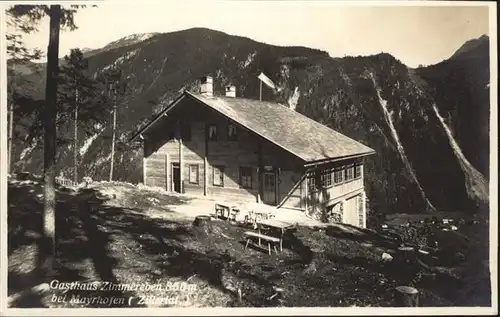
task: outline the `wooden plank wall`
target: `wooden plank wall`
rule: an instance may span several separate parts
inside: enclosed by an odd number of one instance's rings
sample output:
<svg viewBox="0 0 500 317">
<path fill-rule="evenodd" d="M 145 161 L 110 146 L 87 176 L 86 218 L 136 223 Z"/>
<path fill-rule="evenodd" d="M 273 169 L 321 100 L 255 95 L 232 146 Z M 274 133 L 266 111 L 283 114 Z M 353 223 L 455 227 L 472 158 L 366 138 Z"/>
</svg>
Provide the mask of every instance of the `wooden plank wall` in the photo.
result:
<svg viewBox="0 0 500 317">
<path fill-rule="evenodd" d="M 258 146 L 257 139 L 246 130 L 238 129 L 238 141 L 230 141 L 226 139 L 228 125 L 229 123 L 227 119 L 217 116 L 211 116 L 209 122 L 217 124 L 219 140 L 215 141 L 208 141 L 208 154 L 207 158 L 208 168 L 207 180 L 208 196 L 217 196 L 229 200 L 236 200 L 257 201 L 258 185 L 258 159 L 257 152 Z M 252 168 L 252 184 L 251 188 L 241 188 L 240 183 L 240 167 L 248 167 Z M 224 187 L 213 186 L 213 166 L 222 166 L 224 169 Z"/>
<path fill-rule="evenodd" d="M 165 152 L 155 152 L 146 159 L 146 181 L 145 185 L 151 186 L 155 186 L 163 188 L 166 188 L 166 181 L 165 177 L 166 175 Z"/>
<path fill-rule="evenodd" d="M 182 148 L 183 160 L 182 174 L 184 193 L 204 195 L 204 180 L 207 179 L 207 195 L 229 200 L 257 201 L 259 184 L 258 161 L 258 152 L 259 142 L 262 142 L 263 160 L 263 165 L 271 166 L 280 168 L 277 184 L 278 204 L 286 197 L 288 197 L 282 207 L 303 208 L 303 198 L 305 194 L 305 186 L 301 183 L 291 194 L 290 191 L 302 176 L 302 162 L 297 158 L 286 151 L 267 141 L 263 140 L 244 128 L 238 127 L 238 141 L 231 141 L 226 138 L 229 120 L 218 114 L 199 105 L 183 105 L 185 113 L 181 112 L 171 116 L 175 121 L 164 120 L 163 127 L 158 127 L 155 136 L 150 136 L 147 142 L 156 144 L 150 144 L 145 151 L 146 184 L 172 190 L 171 163 L 180 163 L 179 158 L 180 148 Z M 167 138 L 177 134 L 170 129 L 175 129 L 176 120 L 183 122 L 191 121 L 191 140 L 183 140 L 182 147 L 179 146 L 179 140 Z M 243 166 L 252 168 L 252 188 L 241 188 L 240 183 L 240 170 Z M 224 167 L 224 187 L 213 186 L 213 165 L 219 165 Z M 205 124 L 217 124 L 217 128 L 219 139 L 205 144 Z M 189 179 L 189 168 L 190 164 L 197 164 L 199 173 L 198 178 L 198 184 L 190 184 Z M 208 149 L 206 176 L 204 165 L 205 153 Z"/>
<path fill-rule="evenodd" d="M 303 182 L 298 186 L 291 192 L 290 192 L 296 184 L 300 179 L 302 174 L 299 172 L 291 170 L 281 170 L 280 175 L 278 187 L 278 194 L 279 192 L 278 201 L 281 202 L 288 194 L 288 197 L 284 203 L 283 202 L 283 207 L 288 208 L 296 208 L 300 209 L 303 208 L 303 195 L 305 195 L 303 186 Z"/>
</svg>

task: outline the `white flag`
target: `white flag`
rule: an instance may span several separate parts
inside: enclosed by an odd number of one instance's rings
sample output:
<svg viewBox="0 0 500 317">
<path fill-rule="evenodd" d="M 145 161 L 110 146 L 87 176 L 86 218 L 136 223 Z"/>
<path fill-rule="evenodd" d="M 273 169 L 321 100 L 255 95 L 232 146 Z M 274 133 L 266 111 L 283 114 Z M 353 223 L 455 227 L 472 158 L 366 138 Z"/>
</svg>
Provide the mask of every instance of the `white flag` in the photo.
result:
<svg viewBox="0 0 500 317">
<path fill-rule="evenodd" d="M 269 87 L 273 89 L 276 89 L 276 86 L 273 81 L 269 78 L 263 73 L 261 72 L 258 78 L 263 82 Z"/>
</svg>

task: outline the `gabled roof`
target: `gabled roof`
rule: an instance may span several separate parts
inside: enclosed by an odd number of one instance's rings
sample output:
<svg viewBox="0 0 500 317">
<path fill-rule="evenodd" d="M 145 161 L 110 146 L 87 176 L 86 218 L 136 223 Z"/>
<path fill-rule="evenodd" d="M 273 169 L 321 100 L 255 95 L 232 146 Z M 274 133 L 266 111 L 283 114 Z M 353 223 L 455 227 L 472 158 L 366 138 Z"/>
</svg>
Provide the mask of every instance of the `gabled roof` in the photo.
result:
<svg viewBox="0 0 500 317">
<path fill-rule="evenodd" d="M 202 103 L 234 121 L 244 127 L 293 154 L 306 162 L 313 162 L 348 157 L 369 155 L 374 154 L 374 150 L 295 111 L 281 104 L 271 102 L 240 98 L 216 96 L 207 97 L 185 91 L 184 96 L 192 98 Z M 174 106 L 181 100 L 178 98 L 153 120 L 136 134 L 132 139 L 141 134 L 159 118 Z"/>
</svg>

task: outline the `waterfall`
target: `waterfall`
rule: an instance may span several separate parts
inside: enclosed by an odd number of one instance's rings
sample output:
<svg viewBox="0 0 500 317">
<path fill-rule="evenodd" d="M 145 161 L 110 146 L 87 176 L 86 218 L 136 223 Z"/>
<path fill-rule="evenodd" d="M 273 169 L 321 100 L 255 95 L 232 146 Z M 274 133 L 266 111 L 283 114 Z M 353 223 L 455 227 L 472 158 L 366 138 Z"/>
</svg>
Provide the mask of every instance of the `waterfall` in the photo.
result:
<svg viewBox="0 0 500 317">
<path fill-rule="evenodd" d="M 377 84 L 372 72 L 370 76 L 376 91 L 378 99 L 383 111 L 385 120 L 389 127 L 392 135 L 396 143 L 396 146 L 402 160 L 407 170 L 410 174 L 418 188 L 423 198 L 431 209 L 435 211 L 435 207 L 432 204 L 427 198 L 425 193 L 419 182 L 414 170 L 409 161 L 406 155 L 403 147 L 396 130 L 392 118 L 392 116 L 387 107 L 387 100 L 384 100 L 381 95 L 381 89 Z"/>
<path fill-rule="evenodd" d="M 296 85 L 293 95 L 290 96 L 288 100 L 288 104 L 290 109 L 295 110 L 298 102 L 298 100 L 300 97 L 299 87 L 297 86 Z"/>
<path fill-rule="evenodd" d="M 92 144 L 99 135 L 101 133 L 96 133 L 87 139 L 84 144 L 79 150 L 80 157 L 84 157 L 82 156 L 86 154 L 86 153 Z"/>
<path fill-rule="evenodd" d="M 21 152 L 19 160 L 21 161 L 25 159 L 26 156 L 34 150 L 38 143 L 36 139 L 33 139 L 32 143 L 27 147 L 22 150 L 24 151 Z"/>
<path fill-rule="evenodd" d="M 467 189 L 469 193 L 471 193 L 478 198 L 484 201 L 488 200 L 488 187 L 487 182 L 482 174 L 474 168 L 464 155 L 461 149 L 455 139 L 450 129 L 444 120 L 444 118 L 440 115 L 438 110 L 436 104 L 433 104 L 432 107 L 436 115 L 444 129 L 448 138 L 451 147 L 467 179 L 466 184 Z"/>
</svg>

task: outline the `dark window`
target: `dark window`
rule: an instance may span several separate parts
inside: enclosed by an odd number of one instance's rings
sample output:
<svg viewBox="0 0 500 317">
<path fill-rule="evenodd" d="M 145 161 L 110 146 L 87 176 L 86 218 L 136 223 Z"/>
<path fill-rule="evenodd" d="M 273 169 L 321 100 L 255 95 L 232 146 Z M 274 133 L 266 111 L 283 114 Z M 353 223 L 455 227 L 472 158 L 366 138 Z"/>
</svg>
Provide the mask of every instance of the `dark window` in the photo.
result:
<svg viewBox="0 0 500 317">
<path fill-rule="evenodd" d="M 350 166 L 346 168 L 345 173 L 345 179 L 346 181 L 350 181 L 353 180 L 354 176 L 354 166 Z"/>
<path fill-rule="evenodd" d="M 308 191 L 311 192 L 316 190 L 317 189 L 316 178 L 316 173 L 314 172 L 309 172 L 307 178 Z"/>
<path fill-rule="evenodd" d="M 224 167 L 222 166 L 213 166 L 213 185 L 215 186 L 219 186 L 223 187 L 224 185 Z"/>
<path fill-rule="evenodd" d="M 322 186 L 325 187 L 330 187 L 332 184 L 332 173 L 333 173 L 332 169 L 326 169 L 322 171 L 321 176 Z"/>
<path fill-rule="evenodd" d="M 237 130 L 236 125 L 230 123 L 229 125 L 228 123 L 227 135 L 227 139 L 231 141 L 236 141 L 237 139 Z"/>
<path fill-rule="evenodd" d="M 186 122 L 182 124 L 181 129 L 181 133 L 183 141 L 190 141 L 191 139 L 191 126 L 190 122 Z"/>
<path fill-rule="evenodd" d="M 210 141 L 216 141 L 217 139 L 217 126 L 214 124 L 210 125 L 209 124 L 208 131 L 208 137 Z"/>
<path fill-rule="evenodd" d="M 240 167 L 240 185 L 244 188 L 252 188 L 252 168 L 248 167 Z"/>
<path fill-rule="evenodd" d="M 189 183 L 192 184 L 198 184 L 199 182 L 199 169 L 198 165 L 189 165 Z"/>
<path fill-rule="evenodd" d="M 337 168 L 334 172 L 334 184 L 339 184 L 343 182 L 344 170 L 341 168 Z"/>
<path fill-rule="evenodd" d="M 361 170 L 362 166 L 361 164 L 357 164 L 355 167 L 354 176 L 356 178 L 360 178 L 361 176 Z"/>
</svg>

